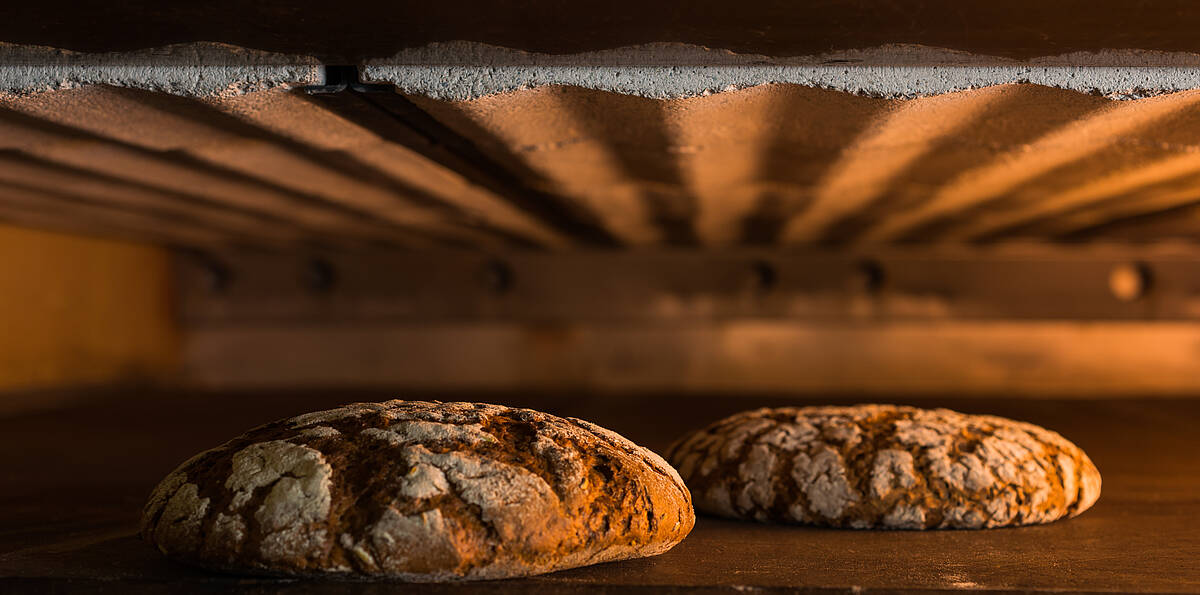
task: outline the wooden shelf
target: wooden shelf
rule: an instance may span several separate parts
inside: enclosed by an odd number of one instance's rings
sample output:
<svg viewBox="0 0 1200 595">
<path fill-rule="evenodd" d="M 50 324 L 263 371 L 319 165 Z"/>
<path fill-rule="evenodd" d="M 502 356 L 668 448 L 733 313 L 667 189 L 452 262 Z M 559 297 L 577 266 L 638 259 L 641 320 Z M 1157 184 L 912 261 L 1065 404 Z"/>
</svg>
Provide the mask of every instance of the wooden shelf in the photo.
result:
<svg viewBox="0 0 1200 595">
<path fill-rule="evenodd" d="M 804 590 L 920 592 L 950 590 L 1137 592 L 1200 592 L 1200 432 L 1200 400 L 901 399 L 902 403 L 998 414 L 1041 424 L 1060 432 L 1087 450 L 1104 474 L 1104 493 L 1095 507 L 1077 519 L 1035 527 L 981 531 L 842 531 L 733 522 L 701 517 L 693 534 L 675 549 L 659 557 L 576 569 L 530 579 L 427 587 L 429 592 L 486 593 L 643 591 L 728 593 Z M 398 395 L 382 391 L 303 391 L 260 393 L 146 392 L 55 395 L 75 405 L 0 417 L 0 460 L 4 489 L 0 491 L 0 592 L 290 592 L 335 593 L 404 589 L 394 584 L 272 580 L 212 574 L 171 563 L 134 536 L 137 517 L 149 488 L 181 460 L 257 424 L 294 414 L 356 400 L 381 400 Z M 407 394 L 408 398 L 502 402 L 587 418 L 658 450 L 684 431 L 742 408 L 812 401 L 739 397 L 471 394 Z"/>
</svg>

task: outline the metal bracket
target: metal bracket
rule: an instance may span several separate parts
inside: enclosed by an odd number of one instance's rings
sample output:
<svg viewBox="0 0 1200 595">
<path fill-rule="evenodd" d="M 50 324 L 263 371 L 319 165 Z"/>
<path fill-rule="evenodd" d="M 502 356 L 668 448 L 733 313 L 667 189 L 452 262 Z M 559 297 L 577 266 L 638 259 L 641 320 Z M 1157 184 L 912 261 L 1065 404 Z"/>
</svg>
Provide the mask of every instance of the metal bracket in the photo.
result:
<svg viewBox="0 0 1200 595">
<path fill-rule="evenodd" d="M 312 85 L 301 87 L 300 91 L 314 95 L 340 93 L 346 91 L 351 91 L 359 93 L 395 93 L 395 87 L 390 84 L 384 84 L 362 83 L 358 66 L 354 65 L 325 65 L 324 70 L 324 85 Z"/>
<path fill-rule="evenodd" d="M 391 322 L 552 322 L 623 321 L 641 324 L 696 323 L 743 319 L 854 323 L 955 320 L 1191 320 L 1200 317 L 1200 252 L 1150 253 L 1121 249 L 1097 252 L 1044 249 L 1032 252 L 953 252 L 911 251 L 874 254 L 732 250 L 714 253 L 682 251 L 536 253 L 525 251 L 499 255 L 462 252 L 338 254 L 323 256 L 318 263 L 293 255 L 235 252 L 199 259 L 181 254 L 178 269 L 183 292 L 182 313 L 189 324 L 281 324 Z"/>
</svg>

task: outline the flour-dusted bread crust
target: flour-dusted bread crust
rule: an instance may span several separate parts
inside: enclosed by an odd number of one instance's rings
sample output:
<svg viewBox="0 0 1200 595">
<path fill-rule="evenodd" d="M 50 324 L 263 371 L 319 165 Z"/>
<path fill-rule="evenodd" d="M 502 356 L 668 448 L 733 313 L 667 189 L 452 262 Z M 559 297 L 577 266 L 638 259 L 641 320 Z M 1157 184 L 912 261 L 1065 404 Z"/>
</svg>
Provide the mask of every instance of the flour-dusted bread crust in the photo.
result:
<svg viewBox="0 0 1200 595">
<path fill-rule="evenodd" d="M 487 579 L 530 575 L 590 564 L 661 554 L 682 540 L 695 524 L 689 493 L 677 473 L 658 456 L 615 433 L 581 420 L 487 404 L 392 401 L 384 403 L 363 403 L 305 415 L 260 427 L 187 461 L 158 484 L 144 509 L 141 535 L 172 558 L 209 568 L 242 572 L 388 577 L 416 581 Z"/>
<path fill-rule="evenodd" d="M 996 527 L 1043 523 L 1080 514 L 1100 497 L 1101 475 L 1084 452 L 1059 434 L 1034 425 L 993 416 L 963 414 L 944 409 L 931 410 L 885 405 L 854 406 L 763 409 L 736 414 L 683 437 L 671 447 L 667 455 L 691 489 L 697 510 L 726 517 L 839 527 L 912 529 Z"/>
</svg>

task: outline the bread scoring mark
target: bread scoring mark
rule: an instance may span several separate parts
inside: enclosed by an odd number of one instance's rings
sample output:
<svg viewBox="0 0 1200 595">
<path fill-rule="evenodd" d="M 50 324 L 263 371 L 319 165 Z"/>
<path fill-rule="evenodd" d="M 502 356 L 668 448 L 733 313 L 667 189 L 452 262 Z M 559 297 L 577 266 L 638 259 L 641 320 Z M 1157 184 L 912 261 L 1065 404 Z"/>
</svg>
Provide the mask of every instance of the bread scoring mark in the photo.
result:
<svg viewBox="0 0 1200 595">
<path fill-rule="evenodd" d="M 615 432 L 587 421 L 575 418 L 564 418 L 569 422 L 588 431 L 594 436 L 606 442 L 610 445 L 628 454 L 639 458 L 654 471 L 667 478 L 673 484 L 681 488 L 682 494 L 690 500 L 690 496 L 678 471 L 661 456 L 656 452 L 636 444 Z"/>
<path fill-rule="evenodd" d="M 543 478 L 525 469 L 462 452 L 434 453 L 418 445 L 407 448 L 403 456 L 416 464 L 424 463 L 441 469 L 461 499 L 481 509 L 481 520 L 494 529 L 500 539 L 531 548 L 551 548 L 554 543 L 553 531 L 549 528 L 562 518 L 558 498 Z"/>
<path fill-rule="evenodd" d="M 963 415 L 946 409 L 924 410 L 907 407 L 864 405 L 860 406 L 765 409 L 735 415 L 680 438 L 668 452 L 696 496 L 697 508 L 725 516 L 854 527 L 923 528 L 971 528 L 1038 523 L 1078 514 L 1097 499 L 1100 476 L 1084 452 L 1058 434 L 1033 425 L 992 416 Z M 783 463 L 762 467 L 763 451 L 753 448 L 755 444 L 770 447 Z M 728 506 L 729 495 L 736 496 L 736 506 Z M 794 501 L 779 502 L 781 493 Z"/>
<path fill-rule="evenodd" d="M 579 500 L 584 495 L 589 483 L 587 468 L 578 452 L 571 448 L 564 447 L 549 435 L 557 432 L 550 431 L 541 433 L 534 438 L 532 445 L 533 452 L 545 461 L 553 476 L 558 479 L 559 488 L 556 492 L 560 498 L 569 501 Z"/>
<path fill-rule="evenodd" d="M 200 547 L 200 532 L 201 524 L 208 509 L 210 498 L 199 498 L 199 487 L 193 483 L 186 483 L 177 490 L 166 503 L 154 532 L 154 538 L 159 543 L 172 543 L 185 551 L 192 551 Z"/>
<path fill-rule="evenodd" d="M 793 478 L 806 495 L 811 510 L 830 519 L 838 519 L 846 508 L 859 500 L 859 496 L 849 482 L 844 464 L 838 452 L 826 445 L 821 444 L 812 457 L 802 452 L 796 456 L 793 468 Z"/>
<path fill-rule="evenodd" d="M 656 459 L 663 471 L 671 469 L 662 459 L 647 449 L 637 445 L 618 433 L 590 422 L 576 418 L 563 418 L 569 423 L 588 432 L 594 437 L 599 439 L 616 448 L 629 454 L 643 455 L 647 454 L 652 455 L 650 459 Z"/>
</svg>

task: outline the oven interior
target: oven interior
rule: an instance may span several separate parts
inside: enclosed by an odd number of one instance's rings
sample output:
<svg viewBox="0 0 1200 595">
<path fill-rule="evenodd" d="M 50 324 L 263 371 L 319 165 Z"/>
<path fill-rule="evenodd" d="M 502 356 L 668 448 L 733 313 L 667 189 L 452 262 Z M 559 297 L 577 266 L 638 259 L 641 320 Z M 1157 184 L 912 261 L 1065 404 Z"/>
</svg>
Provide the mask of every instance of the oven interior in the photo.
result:
<svg viewBox="0 0 1200 595">
<path fill-rule="evenodd" d="M 1099 504 L 1078 518 L 1042 526 L 982 531 L 842 531 L 701 518 L 691 536 L 668 554 L 518 580 L 438 586 L 436 592 L 725 592 L 961 590 L 1179 592 L 1200 590 L 1200 398 L 1200 56 L 1191 9 L 1104 1 L 1084 7 L 1023 2 L 662 3 L 566 7 L 530 2 L 330 7 L 311 2 L 182 8 L 25 6 L 0 24 L 0 462 L 0 591 L 345 592 L 365 585 L 215 575 L 167 562 L 135 536 L 138 513 L 149 489 L 180 461 L 260 423 L 345 403 L 399 398 L 497 402 L 588 419 L 659 452 L 682 433 L 739 410 L 787 404 L 885 402 L 1001 415 L 1053 428 L 1086 449 L 1105 477 Z"/>
</svg>

